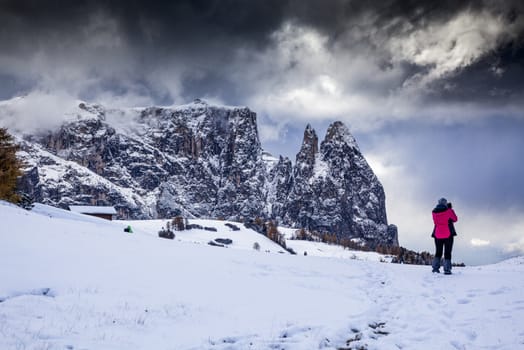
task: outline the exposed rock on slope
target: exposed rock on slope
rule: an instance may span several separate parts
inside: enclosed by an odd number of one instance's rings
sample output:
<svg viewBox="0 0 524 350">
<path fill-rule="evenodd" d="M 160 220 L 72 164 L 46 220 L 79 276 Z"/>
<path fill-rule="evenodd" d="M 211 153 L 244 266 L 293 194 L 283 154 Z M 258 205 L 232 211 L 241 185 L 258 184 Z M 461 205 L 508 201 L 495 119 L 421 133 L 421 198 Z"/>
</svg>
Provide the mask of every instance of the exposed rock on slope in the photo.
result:
<svg viewBox="0 0 524 350">
<path fill-rule="evenodd" d="M 322 232 L 331 232 L 344 237 L 347 232 L 351 232 L 351 236 L 362 238 L 366 241 L 373 241 L 379 235 L 381 243 L 391 245 L 398 244 L 397 234 L 393 227 L 388 230 L 385 206 L 385 194 L 382 186 L 361 153 L 354 138 L 346 127 L 340 122 L 335 122 L 329 126 L 324 140 L 318 149 L 318 139 L 314 131 L 308 126 L 305 131 L 302 147 L 297 156 L 290 187 L 283 211 L 282 221 L 287 224 Z"/>
<path fill-rule="evenodd" d="M 399 244 L 392 227 L 388 232 L 383 188 L 360 152 L 354 139 L 342 122 L 333 122 L 319 148 L 316 132 L 308 125 L 305 131 L 303 143 L 294 166 L 288 158 L 270 159 L 263 151 L 258 137 L 256 114 L 245 107 L 213 106 L 196 99 L 192 104 L 170 108 L 153 107 L 142 109 L 117 110 L 81 103 L 78 112 L 72 115 L 60 128 L 42 135 L 24 135 L 22 154 L 28 165 L 28 170 L 21 182 L 27 191 L 38 201 L 62 207 L 72 204 L 115 205 L 120 216 L 128 218 L 162 218 L 177 215 L 245 220 L 257 217 L 278 219 L 284 224 L 320 231 L 329 231 L 342 237 L 359 238 L 371 244 Z"/>
</svg>

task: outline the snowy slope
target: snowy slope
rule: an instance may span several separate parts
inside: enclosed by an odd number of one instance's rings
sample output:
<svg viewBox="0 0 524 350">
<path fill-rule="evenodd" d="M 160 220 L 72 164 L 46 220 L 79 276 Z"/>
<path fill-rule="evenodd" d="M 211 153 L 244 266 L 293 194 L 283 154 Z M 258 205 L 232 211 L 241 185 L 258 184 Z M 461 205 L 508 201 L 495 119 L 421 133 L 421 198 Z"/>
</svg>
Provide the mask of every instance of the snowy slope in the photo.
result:
<svg viewBox="0 0 524 350">
<path fill-rule="evenodd" d="M 290 248 L 297 254 L 320 257 L 348 259 L 354 259 L 379 262 L 391 262 L 391 257 L 373 252 L 358 251 L 345 248 L 339 245 L 335 245 L 319 242 L 291 239 L 297 231 L 296 229 L 279 227 L 279 232 L 283 234 L 286 238 L 286 247 Z"/>
<path fill-rule="evenodd" d="M 145 204 L 144 199 L 136 194 L 132 189 L 119 186 L 85 167 L 73 161 L 68 161 L 61 158 L 44 149 L 39 145 L 28 143 L 19 137 L 15 137 L 16 141 L 26 149 L 18 153 L 28 169 L 34 169 L 26 174 L 24 181 L 29 181 L 29 186 L 34 189 L 47 200 L 58 197 L 64 208 L 71 204 L 80 203 L 91 203 L 85 198 L 94 193 L 101 193 L 104 198 L 111 198 L 111 202 L 118 207 L 136 211 Z M 72 197 L 68 195 L 73 192 L 77 194 Z M 122 216 L 126 211 L 121 211 Z"/>
<path fill-rule="evenodd" d="M 177 232 L 175 231 L 176 236 L 175 241 L 205 244 L 218 238 L 228 238 L 234 242 L 226 247 L 229 248 L 247 250 L 253 250 L 254 243 L 258 243 L 262 252 L 288 254 L 288 252 L 280 246 L 255 231 L 246 228 L 241 224 L 235 222 L 198 219 L 189 219 L 189 223 L 207 227 L 216 228 L 218 232 L 212 232 L 201 229 L 195 229 Z M 392 261 L 389 257 L 373 252 L 367 252 L 345 249 L 341 246 L 337 245 L 331 245 L 319 242 L 315 242 L 296 240 L 290 239 L 297 229 L 279 227 L 279 231 L 286 236 L 286 246 L 293 249 L 297 254 L 304 254 L 312 256 L 325 257 L 330 257 L 376 261 Z M 158 231 L 165 226 L 169 220 L 119 220 L 115 222 L 122 223 L 124 226 L 131 225 L 133 230 L 138 229 L 143 233 L 156 237 L 158 236 Z M 238 231 L 231 230 L 226 224 L 232 224 L 238 227 Z"/>
<path fill-rule="evenodd" d="M 265 237 L 265 236 L 245 227 L 241 224 L 229 221 L 208 220 L 202 219 L 189 219 L 188 223 L 199 225 L 203 227 L 214 228 L 218 232 L 211 232 L 204 229 L 195 229 L 180 231 L 174 231 L 176 235 L 175 241 L 200 244 L 205 244 L 218 238 L 231 239 L 233 242 L 226 247 L 229 248 L 247 250 L 252 250 L 255 243 L 259 243 L 260 251 L 278 253 L 288 254 L 288 252 L 280 246 Z M 138 229 L 142 232 L 154 237 L 158 237 L 158 231 L 165 226 L 171 220 L 135 220 L 125 221 L 118 221 L 126 226 L 130 224 L 133 230 Z M 239 231 L 234 231 L 225 224 L 232 224 L 239 228 Z"/>
<path fill-rule="evenodd" d="M 251 240 L 237 237 L 238 249 L 226 249 L 191 243 L 187 232 L 173 240 L 161 239 L 152 235 L 147 222 L 135 222 L 133 234 L 123 233 L 124 222 L 109 222 L 97 219 L 79 220 L 77 214 L 57 211 L 41 206 L 33 213 L 0 202 L 0 349 L 339 349 L 524 349 L 524 258 L 518 258 L 495 265 L 455 269 L 453 276 L 433 275 L 427 267 L 390 264 L 369 261 L 259 252 L 249 247 Z M 220 236 L 229 232 L 220 230 Z"/>
</svg>

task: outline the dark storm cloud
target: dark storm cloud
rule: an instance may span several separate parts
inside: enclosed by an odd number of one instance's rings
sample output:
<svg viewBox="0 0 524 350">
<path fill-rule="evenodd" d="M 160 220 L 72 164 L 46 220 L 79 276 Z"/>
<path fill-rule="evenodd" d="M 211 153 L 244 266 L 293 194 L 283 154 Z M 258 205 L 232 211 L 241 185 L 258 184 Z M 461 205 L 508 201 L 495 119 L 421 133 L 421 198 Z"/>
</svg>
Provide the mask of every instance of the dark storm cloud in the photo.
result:
<svg viewBox="0 0 524 350">
<path fill-rule="evenodd" d="M 510 102 L 517 103 L 524 100 L 524 85 L 522 77 L 524 77 L 524 48 L 523 43 L 512 42 L 498 48 L 494 51 L 487 54 L 480 60 L 465 68 L 457 74 L 434 84 L 438 88 L 435 94 L 430 94 L 430 97 L 434 97 L 442 100 L 457 102 L 471 100 L 483 104 L 498 105 L 502 105 Z"/>
<path fill-rule="evenodd" d="M 92 14 L 103 13 L 118 22 L 121 33 L 129 44 L 139 49 L 143 49 L 155 46 L 161 50 L 165 48 L 174 49 L 195 48 L 203 43 L 210 44 L 215 40 L 231 41 L 235 44 L 263 42 L 268 33 L 274 30 L 284 17 L 281 13 L 285 3 L 280 1 L 254 1 L 249 3 L 236 1 L 174 1 L 170 2 L 140 1 L 54 1 L 50 2 L 28 1 L 2 1 L 2 18 L 4 25 L 2 36 L 6 43 L 20 47 L 25 45 L 19 41 L 23 39 L 36 43 L 40 40 L 49 41 L 76 35 L 88 24 Z M 56 37 L 49 37 L 53 33 Z"/>
<path fill-rule="evenodd" d="M 269 34 L 279 26 L 284 17 L 281 13 L 285 3 L 278 1 L 264 1 L 245 3 L 233 1 L 185 1 L 163 2 L 113 1 L 109 2 L 87 1 L 70 2 L 66 1 L 41 2 L 35 1 L 2 1 L 0 11 L 0 40 L 2 44 L 0 76 L 4 83 L 13 80 L 41 80 L 42 73 L 54 69 L 55 57 L 85 78 L 95 77 L 106 85 L 111 85 L 111 81 L 122 79 L 121 85 L 129 85 L 127 78 L 137 81 L 157 70 L 170 70 L 173 66 L 177 72 L 172 79 L 188 80 L 187 87 L 191 87 L 200 79 L 211 87 L 223 81 L 213 78 L 220 76 L 221 67 L 231 61 L 235 48 L 244 47 L 255 49 L 264 46 Z M 2 95 L 19 94 L 21 89 L 20 84 L 3 84 Z M 156 92 L 152 89 L 155 99 L 166 92 Z M 185 92 L 194 96 L 200 90 Z M 25 60 L 26 64 L 20 64 L 20 60 Z M 39 66 L 31 70 L 31 65 Z"/>
<path fill-rule="evenodd" d="M 176 78 L 181 80 L 181 94 L 188 96 L 212 94 L 224 99 L 241 100 L 244 89 L 238 89 L 239 82 L 231 81 L 228 65 L 235 61 L 236 51 L 242 49 L 261 52 L 273 43 L 271 37 L 286 21 L 312 28 L 328 38 L 326 49 L 335 46 L 374 55 L 374 59 L 386 69 L 392 65 L 401 65 L 405 76 L 403 80 L 427 70 L 427 66 L 410 62 L 404 58 L 395 62 L 387 50 L 388 39 L 397 36 L 406 37 L 420 29 L 448 21 L 458 13 L 487 11 L 502 18 L 509 25 L 523 21 L 523 6 L 520 1 L 365 1 L 279 1 L 154 1 L 16 1 L 0 1 L 2 28 L 0 32 L 0 40 L 3 44 L 1 56 L 17 60 L 37 55 L 68 55 L 80 65 L 89 66 L 84 74 L 95 75 L 101 79 L 116 79 L 99 67 L 104 64 L 117 65 L 129 65 L 129 69 L 113 75 L 136 75 L 137 80 L 155 70 L 175 66 L 181 71 Z M 482 76 L 489 76 L 490 80 L 479 83 L 493 85 L 501 92 L 522 87 L 523 81 L 511 78 L 511 63 L 522 56 L 522 26 L 516 26 L 514 36 L 503 42 L 504 47 L 512 47 L 513 54 L 502 50 L 490 50 L 490 58 L 475 62 L 479 67 L 475 72 L 484 70 Z M 450 87 L 466 86 L 462 96 L 473 99 L 478 93 L 468 83 L 475 82 L 468 70 L 462 77 L 463 66 L 442 79 L 453 79 L 450 84 L 436 83 L 432 91 L 433 95 L 446 97 Z M 117 42 L 102 49 L 100 58 L 84 57 L 83 45 L 93 36 L 107 30 L 103 24 L 113 20 L 110 34 Z M 37 73 L 24 71 L 23 66 L 4 65 L 4 71 L 0 72 L 6 82 L 13 75 L 16 79 L 30 81 Z M 15 93 L 23 88 L 16 83 L 2 89 Z M 224 84 L 232 88 L 219 89 Z M 166 93 L 159 91 L 153 97 Z"/>
</svg>

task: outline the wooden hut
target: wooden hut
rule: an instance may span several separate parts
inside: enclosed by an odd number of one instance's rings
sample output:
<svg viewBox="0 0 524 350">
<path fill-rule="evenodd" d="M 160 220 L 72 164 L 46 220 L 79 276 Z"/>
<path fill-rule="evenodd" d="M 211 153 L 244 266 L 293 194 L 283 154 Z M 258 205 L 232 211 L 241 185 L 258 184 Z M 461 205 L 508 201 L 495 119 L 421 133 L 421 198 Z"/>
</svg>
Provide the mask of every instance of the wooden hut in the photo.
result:
<svg viewBox="0 0 524 350">
<path fill-rule="evenodd" d="M 111 206 L 79 206 L 73 205 L 75 206 L 69 206 L 69 211 L 97 217 L 111 221 L 117 214 L 115 208 Z"/>
</svg>

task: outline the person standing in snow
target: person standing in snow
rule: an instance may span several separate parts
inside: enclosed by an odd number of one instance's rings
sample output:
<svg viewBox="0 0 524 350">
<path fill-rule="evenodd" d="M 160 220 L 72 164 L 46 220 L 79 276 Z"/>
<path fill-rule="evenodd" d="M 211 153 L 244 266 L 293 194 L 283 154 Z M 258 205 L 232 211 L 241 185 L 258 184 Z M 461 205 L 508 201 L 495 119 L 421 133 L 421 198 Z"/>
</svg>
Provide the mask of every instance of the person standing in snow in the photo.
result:
<svg viewBox="0 0 524 350">
<path fill-rule="evenodd" d="M 434 236 L 436 250 L 432 265 L 432 271 L 436 273 L 440 273 L 441 260 L 444 251 L 444 260 L 443 265 L 445 274 L 451 274 L 451 256 L 453 244 L 454 228 L 453 223 L 457 221 L 458 219 L 456 214 L 445 198 L 440 198 L 437 205 L 433 210 L 432 214 L 435 227 L 433 236 Z"/>
</svg>

